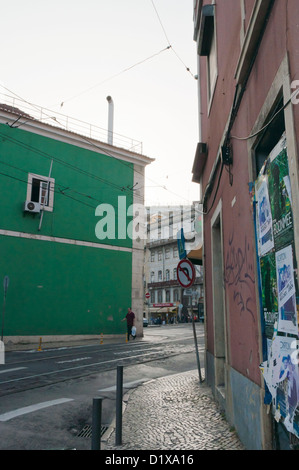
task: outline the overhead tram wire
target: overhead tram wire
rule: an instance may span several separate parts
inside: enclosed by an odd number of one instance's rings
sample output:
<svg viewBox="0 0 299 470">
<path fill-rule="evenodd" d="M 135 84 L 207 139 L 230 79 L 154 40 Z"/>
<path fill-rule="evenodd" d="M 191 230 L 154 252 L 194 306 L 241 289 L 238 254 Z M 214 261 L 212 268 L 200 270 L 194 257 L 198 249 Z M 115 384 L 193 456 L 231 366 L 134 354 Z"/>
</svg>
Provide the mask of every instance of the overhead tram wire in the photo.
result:
<svg viewBox="0 0 299 470">
<path fill-rule="evenodd" d="M 107 78 L 102 81 L 83 91 L 75 95 L 68 99 L 64 100 L 60 103 L 60 107 L 64 107 L 62 106 L 67 102 L 72 100 L 78 97 L 107 82 L 136 67 L 150 60 L 171 48 L 171 46 L 170 45 L 165 48 L 138 62 Z"/>
<path fill-rule="evenodd" d="M 5 136 L 7 139 L 12 141 L 16 144 L 33 151 L 48 159 L 54 159 L 54 161 L 63 165 L 69 166 L 75 171 L 77 171 L 98 180 L 111 186 L 116 190 L 123 191 L 128 188 L 121 187 L 107 180 L 106 180 L 84 170 L 67 163 L 32 146 L 27 147 L 29 146 L 13 138 L 9 138 L 6 134 Z M 117 160 L 121 164 L 129 168 L 131 167 L 131 164 L 116 158 L 116 157 L 107 151 L 107 149 L 91 141 L 86 137 L 80 134 L 80 139 L 85 142 L 94 147 L 104 152 L 108 156 Z M 135 172 L 146 178 L 150 181 L 162 187 L 166 191 L 177 196 L 178 196 L 187 201 L 188 200 L 164 187 L 154 180 L 146 176 L 142 173 L 135 169 L 134 168 L 134 172 Z M 30 105 L 35 109 L 40 110 L 36 106 L 23 98 L 17 94 L 6 87 L 0 84 L 0 86 L 12 94 L 25 103 Z M 57 123 L 64 128 L 66 127 L 61 123 L 54 117 L 46 113 L 44 113 L 48 118 L 53 120 L 57 125 Z M 135 195 L 138 197 L 142 200 L 142 196 Z M 26 117 L 26 123 L 29 121 Z M 4 136 L 0 131 L 0 135 Z M 36 119 L 32 118 L 33 122 Z"/>
<path fill-rule="evenodd" d="M 14 138 L 0 132 L 0 136 L 4 137 L 7 140 L 18 146 L 22 147 L 39 155 L 49 160 L 53 159 L 55 162 L 65 166 L 79 173 L 99 181 L 100 182 L 112 187 L 113 189 L 121 191 L 123 187 L 119 185 L 108 180 L 106 180 L 96 175 L 64 161 L 35 147 L 31 145 L 26 144 Z"/>
<path fill-rule="evenodd" d="M 185 68 L 190 74 L 194 79 L 196 79 L 195 75 L 191 72 L 190 68 L 186 66 L 186 65 L 184 62 L 175 50 L 172 45 L 169 39 L 164 26 L 162 22 L 159 14 L 153 0 L 151 0 L 152 5 L 154 9 L 164 34 L 168 44 L 168 47 L 171 48 L 171 49 L 178 59 L 184 66 Z"/>
<path fill-rule="evenodd" d="M 86 137 L 80 134 L 80 139 L 85 142 L 94 147 L 102 151 L 106 155 L 117 160 L 121 164 L 131 169 L 131 164 L 116 158 L 116 157 L 107 151 L 107 149 L 101 146 L 90 140 Z M 67 163 L 62 161 L 51 155 L 49 155 L 42 151 L 32 146 L 31 149 L 37 153 L 47 158 L 53 159 L 62 164 L 65 164 L 67 167 Z M 34 109 L 39 110 L 35 105 L 29 102 L 17 94 L 6 87 L 0 84 L 4 89 L 15 96 L 21 101 L 33 107 Z M 114 184 L 109 181 L 92 174 L 87 174 L 90 176 L 99 180 L 111 186 Z M 44 112 L 47 118 L 54 120 L 55 123 L 60 125 L 65 130 L 65 126 L 61 123 L 54 117 Z M 12 138 L 10 139 L 15 142 L 15 144 L 22 146 L 27 149 L 26 144 L 25 144 Z M 123 192 L 125 188 L 117 185 L 114 185 L 115 188 Z M 73 165 L 73 169 L 78 171 L 82 173 L 86 171 L 74 166 Z M 26 118 L 26 122 L 18 125 L 17 127 L 28 123 L 31 119 Z M 143 176 L 143 174 L 135 169 L 134 168 L 134 172 L 135 172 Z M 4 136 L 0 131 L 0 135 Z M 32 118 L 33 122 L 36 119 Z M 141 199 L 141 196 L 136 196 Z M 5 137 L 9 140 L 7 136 Z M 152 181 L 156 183 L 153 179 Z"/>
</svg>

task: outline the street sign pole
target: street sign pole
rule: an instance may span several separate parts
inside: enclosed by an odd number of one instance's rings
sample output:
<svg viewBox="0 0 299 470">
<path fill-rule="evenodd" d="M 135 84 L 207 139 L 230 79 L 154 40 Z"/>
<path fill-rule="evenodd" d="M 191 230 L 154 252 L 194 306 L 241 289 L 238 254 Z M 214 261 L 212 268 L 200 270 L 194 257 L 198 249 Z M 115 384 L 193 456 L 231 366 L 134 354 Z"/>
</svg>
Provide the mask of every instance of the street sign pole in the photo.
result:
<svg viewBox="0 0 299 470">
<path fill-rule="evenodd" d="M 147 319 L 149 323 L 149 302 L 150 294 L 148 291 L 145 295 L 145 296 L 147 300 Z"/>
<path fill-rule="evenodd" d="M 189 260 L 183 259 L 178 263 L 177 270 L 177 277 L 179 282 L 184 289 L 189 289 L 193 285 L 196 276 L 195 269 L 192 263 Z M 197 362 L 200 383 L 204 382 L 203 381 L 201 373 L 200 361 L 199 356 L 197 340 L 196 333 L 192 301 L 191 302 L 191 314 L 193 330 L 194 339 Z"/>
<path fill-rule="evenodd" d="M 192 320 L 192 324 L 193 330 L 194 339 L 196 354 L 198 370 L 200 383 L 204 382 L 203 381 L 201 373 L 201 369 L 199 356 L 197 339 L 195 325 L 193 309 L 193 306 L 191 305 Z"/>
</svg>

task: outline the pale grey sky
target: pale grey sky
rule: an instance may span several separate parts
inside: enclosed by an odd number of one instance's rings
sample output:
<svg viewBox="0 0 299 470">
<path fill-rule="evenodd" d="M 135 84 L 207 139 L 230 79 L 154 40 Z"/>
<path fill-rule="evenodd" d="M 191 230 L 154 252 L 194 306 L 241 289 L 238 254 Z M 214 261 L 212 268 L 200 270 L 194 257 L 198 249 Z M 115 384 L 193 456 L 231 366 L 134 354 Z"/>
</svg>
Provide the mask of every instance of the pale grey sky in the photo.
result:
<svg viewBox="0 0 299 470">
<path fill-rule="evenodd" d="M 191 182 L 191 171 L 198 137 L 197 82 L 194 77 L 196 73 L 196 45 L 193 39 L 193 0 L 15 0 L 11 2 L 0 0 L 1 10 L 1 54 L 0 92 L 8 93 L 1 85 L 29 102 L 99 126 L 106 129 L 108 125 L 108 105 L 106 97 L 111 94 L 114 104 L 114 131 L 118 133 L 143 142 L 143 153 L 157 160 L 146 169 L 146 204 L 188 203 L 199 198 L 199 186 Z"/>
</svg>

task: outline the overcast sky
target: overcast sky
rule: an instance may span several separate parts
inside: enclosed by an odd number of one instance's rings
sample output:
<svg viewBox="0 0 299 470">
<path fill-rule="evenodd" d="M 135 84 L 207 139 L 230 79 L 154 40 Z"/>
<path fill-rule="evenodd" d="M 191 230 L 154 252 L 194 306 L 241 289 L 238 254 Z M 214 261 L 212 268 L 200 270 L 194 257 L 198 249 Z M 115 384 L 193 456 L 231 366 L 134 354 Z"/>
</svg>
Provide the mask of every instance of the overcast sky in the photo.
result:
<svg viewBox="0 0 299 470">
<path fill-rule="evenodd" d="M 1 10 L 1 54 L 0 92 L 17 95 L 29 102 L 104 128 L 108 128 L 108 104 L 106 97 L 110 94 L 114 103 L 114 132 L 143 142 L 143 154 L 156 159 L 146 170 L 145 190 L 146 204 L 187 204 L 199 198 L 199 186 L 191 182 L 191 173 L 198 137 L 197 87 L 196 72 L 196 45 L 193 39 L 193 0 L 15 0 L 11 2 L 0 0 Z"/>
</svg>

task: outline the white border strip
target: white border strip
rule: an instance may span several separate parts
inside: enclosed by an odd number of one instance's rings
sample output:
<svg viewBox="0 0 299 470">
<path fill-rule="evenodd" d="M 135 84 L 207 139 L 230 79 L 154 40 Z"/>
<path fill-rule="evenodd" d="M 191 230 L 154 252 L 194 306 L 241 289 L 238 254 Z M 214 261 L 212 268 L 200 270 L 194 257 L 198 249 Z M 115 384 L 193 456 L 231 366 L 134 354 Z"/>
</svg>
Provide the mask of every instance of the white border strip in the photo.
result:
<svg viewBox="0 0 299 470">
<path fill-rule="evenodd" d="M 132 253 L 134 249 L 130 248 L 117 246 L 113 246 L 105 244 L 96 243 L 79 240 L 63 238 L 53 237 L 33 234 L 0 229 L 0 235 L 7 236 L 16 237 L 35 240 L 52 242 L 61 243 L 80 246 L 103 249 L 107 250 L 128 252 Z"/>
<path fill-rule="evenodd" d="M 16 417 L 43 409 L 52 406 L 62 404 L 68 402 L 73 401 L 73 399 L 62 398 L 60 399 L 54 400 L 40 403 L 15 410 L 0 415 L 0 422 L 5 422 L 10 420 Z"/>
</svg>

